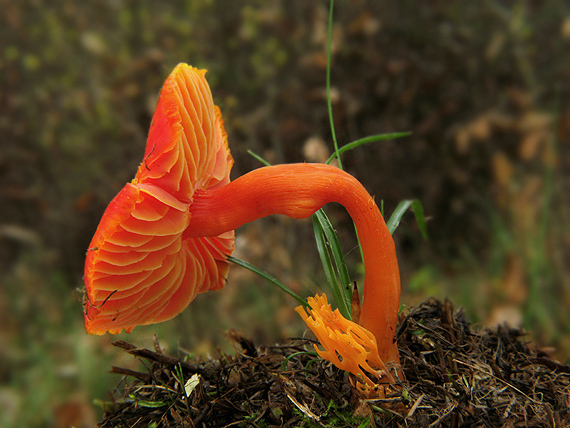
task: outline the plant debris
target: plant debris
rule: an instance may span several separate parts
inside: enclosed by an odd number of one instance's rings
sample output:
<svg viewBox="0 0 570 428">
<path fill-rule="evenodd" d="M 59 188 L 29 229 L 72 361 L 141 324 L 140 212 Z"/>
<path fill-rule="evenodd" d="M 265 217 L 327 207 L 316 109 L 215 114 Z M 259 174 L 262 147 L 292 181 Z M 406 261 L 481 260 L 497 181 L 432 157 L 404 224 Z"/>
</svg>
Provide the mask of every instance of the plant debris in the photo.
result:
<svg viewBox="0 0 570 428">
<path fill-rule="evenodd" d="M 139 359 L 147 366 L 145 372 L 113 367 L 112 372 L 122 374 L 123 378 L 110 401 L 101 403 L 105 410 L 104 418 L 98 427 L 222 427 L 237 426 L 260 427 L 274 426 L 285 427 L 461 427 L 557 427 L 570 425 L 570 366 L 562 364 L 524 340 L 524 330 L 504 327 L 476 330 L 469 324 L 462 309 L 455 311 L 451 303 L 429 299 L 402 317 L 397 336 L 405 379 L 392 394 L 383 399 L 365 400 L 351 387 L 346 373 L 317 357 L 310 339 L 293 339 L 282 345 L 256 347 L 251 340 L 230 331 L 229 339 L 241 348 L 234 356 L 220 352 L 217 359 L 203 361 L 187 357 L 179 358 L 164 354 L 155 338 L 155 350 L 142 349 L 121 341 L 113 343 Z"/>
</svg>

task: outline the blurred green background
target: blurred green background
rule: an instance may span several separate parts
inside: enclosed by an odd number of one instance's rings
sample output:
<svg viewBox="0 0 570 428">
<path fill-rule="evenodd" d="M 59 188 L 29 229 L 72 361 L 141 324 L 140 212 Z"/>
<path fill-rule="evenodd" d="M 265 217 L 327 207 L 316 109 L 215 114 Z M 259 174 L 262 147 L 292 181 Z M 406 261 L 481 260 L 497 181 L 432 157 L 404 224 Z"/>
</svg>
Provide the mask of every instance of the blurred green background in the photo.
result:
<svg viewBox="0 0 570 428">
<path fill-rule="evenodd" d="M 92 404 L 94 398 L 105 400 L 120 378 L 108 374 L 111 365 L 136 366 L 135 360 L 114 350 L 110 343 L 119 337 L 87 337 L 82 327 L 81 293 L 84 254 L 106 205 L 133 175 L 142 159 L 148 127 L 160 87 L 172 68 L 181 61 L 206 69 L 216 103 L 221 106 L 235 163 L 233 178 L 261 165 L 246 152 L 250 149 L 274 163 L 326 160 L 332 147 L 326 104 L 325 78 L 328 1 L 287 0 L 273 1 L 136 1 L 0 0 L 0 365 L 0 426 L 89 427 L 102 415 Z M 570 321 L 565 313 L 570 305 L 570 84 L 570 4 L 562 0 L 449 2 L 337 0 L 333 33 L 332 96 L 336 129 L 340 145 L 377 132 L 413 131 L 410 138 L 361 147 L 343 157 L 343 165 L 391 212 L 401 199 L 417 198 L 424 204 L 431 240 L 424 243 L 411 214 L 405 217 L 395 236 L 402 273 L 403 303 L 413 306 L 428 296 L 447 297 L 467 310 L 471 321 L 481 326 L 505 322 L 524 325 L 540 346 L 553 347 L 559 359 L 567 361 L 570 350 Z M 294 302 L 245 270 L 234 266 L 226 289 L 202 297 L 172 322 L 140 328 L 120 338 L 148 348 L 155 333 L 169 352 L 177 354 L 179 347 L 200 355 L 216 355 L 216 348 L 229 349 L 223 332 L 234 327 L 261 344 L 304 333 L 293 310 Z M 310 223 L 273 216 L 237 230 L 236 254 L 269 272 L 303 295 L 315 292 L 324 283 Z M 326 209 L 337 229 L 355 279 L 362 272 L 351 224 L 343 209 L 333 205 Z"/>
</svg>

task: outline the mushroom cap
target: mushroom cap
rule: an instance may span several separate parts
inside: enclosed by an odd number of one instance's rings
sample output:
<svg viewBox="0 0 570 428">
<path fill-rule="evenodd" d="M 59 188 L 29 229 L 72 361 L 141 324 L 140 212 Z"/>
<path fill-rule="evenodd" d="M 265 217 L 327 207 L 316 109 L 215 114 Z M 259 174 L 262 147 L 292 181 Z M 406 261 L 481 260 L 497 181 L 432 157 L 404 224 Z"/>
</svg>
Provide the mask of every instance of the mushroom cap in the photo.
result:
<svg viewBox="0 0 570 428">
<path fill-rule="evenodd" d="M 229 269 L 227 258 L 234 250 L 234 231 L 211 237 L 188 238 L 183 235 L 190 221 L 190 208 L 195 191 L 214 189 L 227 184 L 233 160 L 230 153 L 220 111 L 214 104 L 204 71 L 180 63 L 173 71 L 162 88 L 150 128 L 145 154 L 134 179 L 123 188 L 107 207 L 87 252 L 84 274 L 86 297 L 84 305 L 86 331 L 91 334 L 130 332 L 135 326 L 156 323 L 170 319 L 178 314 L 200 293 L 224 287 Z"/>
</svg>

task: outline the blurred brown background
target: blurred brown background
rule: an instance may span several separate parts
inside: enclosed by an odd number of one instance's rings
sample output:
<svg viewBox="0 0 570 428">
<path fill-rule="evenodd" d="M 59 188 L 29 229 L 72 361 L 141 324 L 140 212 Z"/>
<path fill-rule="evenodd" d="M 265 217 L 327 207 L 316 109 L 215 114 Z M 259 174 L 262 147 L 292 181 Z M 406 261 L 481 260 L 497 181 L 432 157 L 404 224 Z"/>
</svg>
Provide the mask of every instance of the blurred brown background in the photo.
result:
<svg viewBox="0 0 570 428">
<path fill-rule="evenodd" d="M 0 426 L 88 426 L 99 418 L 91 400 L 102 399 L 120 379 L 107 373 L 111 365 L 137 366 L 134 360 L 115 351 L 109 344 L 118 337 L 86 337 L 82 325 L 82 309 L 75 288 L 81 288 L 84 253 L 106 205 L 135 172 L 142 159 L 147 131 L 161 84 L 179 61 L 206 68 L 216 103 L 221 106 L 235 163 L 233 177 L 261 165 L 246 152 L 250 149 L 274 163 L 326 160 L 332 148 L 325 89 L 328 1 L 152 1 L 112 0 L 97 2 L 0 0 L 0 345 Z M 524 325 L 541 346 L 553 346 L 559 358 L 567 361 L 570 350 L 570 295 L 568 258 L 570 243 L 569 183 L 570 157 L 570 4 L 564 0 L 530 1 L 352 1 L 336 1 L 333 38 L 332 95 L 336 130 L 340 145 L 373 134 L 411 130 L 412 137 L 361 147 L 343 157 L 343 164 L 391 212 L 401 199 L 419 198 L 429 220 L 430 242 L 423 241 L 411 213 L 406 216 L 395 235 L 402 273 L 403 303 L 410 306 L 431 295 L 454 300 L 478 326 L 505 322 Z M 263 344 L 304 332 L 292 310 L 294 302 L 244 270 L 234 266 L 227 289 L 204 297 L 172 322 L 136 329 L 134 334 L 119 336 L 140 346 L 151 346 L 154 332 L 172 354 L 180 347 L 201 355 L 215 354 L 216 346 L 228 349 L 223 332 L 234 327 Z M 271 273 L 303 295 L 315 292 L 324 281 L 309 222 L 273 217 L 239 229 L 236 254 Z M 326 210 L 336 226 L 354 279 L 362 272 L 352 228 L 344 210 L 333 205 Z"/>
</svg>

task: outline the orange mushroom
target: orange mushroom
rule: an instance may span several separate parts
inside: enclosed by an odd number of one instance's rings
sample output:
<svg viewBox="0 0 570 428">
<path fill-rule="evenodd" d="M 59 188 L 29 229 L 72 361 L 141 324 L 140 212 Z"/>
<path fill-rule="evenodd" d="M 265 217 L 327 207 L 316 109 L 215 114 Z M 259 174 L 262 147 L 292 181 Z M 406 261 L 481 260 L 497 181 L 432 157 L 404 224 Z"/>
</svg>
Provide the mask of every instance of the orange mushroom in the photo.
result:
<svg viewBox="0 0 570 428">
<path fill-rule="evenodd" d="M 374 200 L 355 178 L 338 168 L 322 164 L 290 164 L 260 168 L 229 182 L 228 177 L 231 161 L 221 119 L 214 106 L 202 72 L 180 64 L 165 83 L 151 127 L 145 157 L 132 183 L 127 185 L 109 206 L 94 237 L 86 262 L 85 277 L 88 299 L 85 316 L 88 333 L 131 331 L 135 325 L 157 322 L 176 316 L 199 292 L 222 288 L 227 271 L 226 256 L 232 254 L 232 231 L 246 223 L 271 214 L 282 214 L 295 218 L 307 218 L 330 201 L 344 205 L 355 223 L 363 250 L 365 273 L 362 308 L 359 323 L 377 339 L 379 358 L 385 362 L 399 363 L 398 352 L 394 340 L 400 296 L 399 272 L 393 240 Z"/>
<path fill-rule="evenodd" d="M 296 219 L 307 218 L 327 203 L 336 202 L 344 206 L 355 223 L 362 248 L 365 272 L 363 299 L 359 323 L 376 337 L 382 361 L 398 363 L 398 351 L 394 341 L 400 297 L 399 273 L 393 240 L 378 208 L 373 199 L 356 179 L 339 168 L 323 164 L 286 164 L 259 168 L 246 174 L 217 189 L 196 191 L 189 211 L 191 216 L 188 227 L 184 233 L 185 237 L 215 236 L 228 230 L 233 230 L 250 221 L 272 214 L 283 214 Z"/>
<path fill-rule="evenodd" d="M 84 277 L 87 295 L 84 308 L 86 331 L 91 334 L 120 333 L 123 329 L 129 332 L 136 326 L 168 320 L 180 313 L 199 293 L 224 287 L 229 268 L 228 255 L 232 254 L 234 246 L 234 232 L 229 230 L 213 236 L 182 238 L 190 220 L 189 209 L 193 195 L 198 189 L 214 189 L 228 183 L 233 160 L 230 154 L 220 112 L 214 105 L 204 72 L 182 64 L 176 67 L 163 86 L 149 132 L 145 155 L 136 175 L 109 204 L 91 242 L 86 259 Z"/>
</svg>

